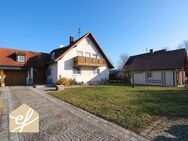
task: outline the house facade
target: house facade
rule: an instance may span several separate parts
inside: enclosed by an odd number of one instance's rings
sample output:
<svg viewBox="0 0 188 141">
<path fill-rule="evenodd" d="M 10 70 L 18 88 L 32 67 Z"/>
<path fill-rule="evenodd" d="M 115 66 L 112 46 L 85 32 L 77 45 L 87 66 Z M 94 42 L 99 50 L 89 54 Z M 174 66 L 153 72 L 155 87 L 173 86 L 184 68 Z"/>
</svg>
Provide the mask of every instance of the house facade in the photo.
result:
<svg viewBox="0 0 188 141">
<path fill-rule="evenodd" d="M 78 39 L 75 42 L 73 37 L 70 37 L 70 43 L 68 46 L 55 49 L 49 53 L 43 53 L 13 49 L 5 48 L 0 48 L 0 72 L 4 72 L 2 73 L 5 74 L 5 78 L 4 82 L 6 86 L 21 85 L 27 85 L 40 84 L 51 83 L 56 84 L 57 80 L 63 77 L 74 79 L 79 82 L 90 83 L 97 83 L 103 81 L 107 81 L 109 78 L 109 70 L 113 67 L 109 60 L 104 53 L 90 32 Z"/>
<path fill-rule="evenodd" d="M 179 49 L 177 50 L 168 51 L 164 50 L 154 51 L 152 50 L 148 53 L 132 56 L 129 58 L 124 67 L 124 70 L 131 70 L 134 74 L 134 80 L 135 84 L 140 85 L 149 85 L 170 86 L 184 86 L 185 84 L 186 77 L 185 72 L 187 64 L 187 57 L 186 50 L 184 49 Z M 131 83 L 133 83 L 133 80 L 131 80 Z"/>
<path fill-rule="evenodd" d="M 96 83 L 106 81 L 109 79 L 109 72 L 111 68 L 113 68 L 112 64 L 111 63 L 104 53 L 91 33 L 87 33 L 76 41 L 74 41 L 73 37 L 70 37 L 70 43 L 68 46 L 59 48 L 52 51 L 51 52 L 51 60 L 50 64 L 49 62 L 47 79 L 49 83 L 56 83 L 58 79 L 64 77 L 72 79 L 74 79 L 78 82 L 91 83 Z"/>
<path fill-rule="evenodd" d="M 46 61 L 47 63 L 50 59 L 50 54 L 44 53 L 34 52 L 30 51 L 26 51 L 14 49 L 6 48 L 0 48 L 0 70 L 5 76 L 5 77 L 3 81 L 4 84 L 2 84 L 8 86 L 19 85 L 23 85 L 42 84 L 46 82 L 45 70 L 46 72 Z"/>
</svg>

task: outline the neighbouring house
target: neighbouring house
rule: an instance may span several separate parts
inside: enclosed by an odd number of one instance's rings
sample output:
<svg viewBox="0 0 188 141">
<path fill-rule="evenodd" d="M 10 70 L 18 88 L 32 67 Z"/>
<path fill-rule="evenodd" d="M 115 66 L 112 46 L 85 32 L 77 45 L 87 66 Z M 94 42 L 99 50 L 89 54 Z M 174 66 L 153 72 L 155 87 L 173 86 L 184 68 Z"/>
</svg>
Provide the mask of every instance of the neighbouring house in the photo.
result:
<svg viewBox="0 0 188 141">
<path fill-rule="evenodd" d="M 27 85 L 38 84 L 51 83 L 56 84 L 57 80 L 63 77 L 74 79 L 78 82 L 91 83 L 97 83 L 103 81 L 107 81 L 109 78 L 109 71 L 113 66 L 107 57 L 94 38 L 91 33 L 88 33 L 83 36 L 75 41 L 74 42 L 74 37 L 70 36 L 70 43 L 68 46 L 55 49 L 49 54 L 47 53 L 43 53 L 28 51 L 14 49 L 4 48 L 0 48 L 0 72 L 5 74 L 5 78 L 4 82 L 6 86 L 21 85 Z"/>
<path fill-rule="evenodd" d="M 44 53 L 40 53 L 36 52 L 19 50 L 15 49 L 5 48 L 0 48 L 0 70 L 5 76 L 4 82 L 6 86 L 21 85 L 22 85 L 42 84 L 46 82 L 46 76 L 45 74 L 47 62 L 49 62 L 50 58 L 50 54 Z"/>
<path fill-rule="evenodd" d="M 134 72 L 134 80 L 135 84 L 142 85 L 150 85 L 171 86 L 184 86 L 186 77 L 185 73 L 187 65 L 187 57 L 186 50 L 184 49 L 179 49 L 170 51 L 164 50 L 155 51 L 155 52 L 151 49 L 149 53 L 142 54 L 133 56 L 130 57 L 126 63 L 125 62 L 124 69 L 125 71 L 130 69 L 130 70 Z M 133 80 L 130 81 L 133 83 Z"/>
<path fill-rule="evenodd" d="M 47 74 L 47 79 L 49 83 L 56 83 L 58 79 L 65 77 L 68 78 L 74 79 L 78 82 L 91 83 L 95 83 L 107 81 L 109 78 L 109 72 L 112 67 L 113 69 L 113 66 L 91 33 L 86 34 L 80 38 L 74 41 L 74 37 L 70 36 L 70 43 L 68 46 L 55 49 L 51 52 L 51 60 L 48 67 Z"/>
</svg>

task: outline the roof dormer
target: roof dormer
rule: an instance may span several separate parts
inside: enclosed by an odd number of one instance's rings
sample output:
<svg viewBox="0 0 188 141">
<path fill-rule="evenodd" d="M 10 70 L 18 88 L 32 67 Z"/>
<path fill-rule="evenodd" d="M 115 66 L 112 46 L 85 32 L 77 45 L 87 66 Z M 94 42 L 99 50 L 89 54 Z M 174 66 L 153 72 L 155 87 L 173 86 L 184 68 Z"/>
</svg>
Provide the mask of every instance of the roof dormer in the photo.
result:
<svg viewBox="0 0 188 141">
<path fill-rule="evenodd" d="M 22 52 L 17 52 L 16 55 L 16 61 L 19 62 L 24 63 L 26 60 L 26 54 Z"/>
</svg>

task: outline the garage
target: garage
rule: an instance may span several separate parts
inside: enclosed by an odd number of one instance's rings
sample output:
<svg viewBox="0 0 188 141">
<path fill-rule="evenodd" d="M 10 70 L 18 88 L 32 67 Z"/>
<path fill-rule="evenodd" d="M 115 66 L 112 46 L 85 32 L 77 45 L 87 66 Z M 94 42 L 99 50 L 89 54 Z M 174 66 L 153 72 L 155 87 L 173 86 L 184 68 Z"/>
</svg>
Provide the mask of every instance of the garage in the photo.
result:
<svg viewBox="0 0 188 141">
<path fill-rule="evenodd" d="M 6 74 L 5 81 L 5 86 L 21 86 L 26 85 L 27 72 L 24 70 L 25 71 L 21 70 L 4 70 L 5 76 Z"/>
</svg>

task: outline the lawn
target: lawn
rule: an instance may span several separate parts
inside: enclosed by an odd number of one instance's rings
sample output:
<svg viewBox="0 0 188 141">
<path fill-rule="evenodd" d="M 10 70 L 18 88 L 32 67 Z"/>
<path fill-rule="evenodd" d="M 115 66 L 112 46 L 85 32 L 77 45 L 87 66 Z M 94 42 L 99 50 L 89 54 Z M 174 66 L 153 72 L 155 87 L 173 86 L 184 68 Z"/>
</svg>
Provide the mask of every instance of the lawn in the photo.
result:
<svg viewBox="0 0 188 141">
<path fill-rule="evenodd" d="M 133 131 L 138 132 L 149 125 L 153 121 L 157 119 L 162 116 L 177 117 L 181 117 L 188 118 L 188 90 L 183 88 L 167 87 L 141 86 L 136 86 L 134 89 L 130 86 L 101 85 L 100 85 L 95 86 L 64 89 L 66 90 L 62 91 L 53 93 L 50 94 L 60 99 L 85 110 L 98 116 L 118 124 L 125 128 L 129 129 Z"/>
</svg>

